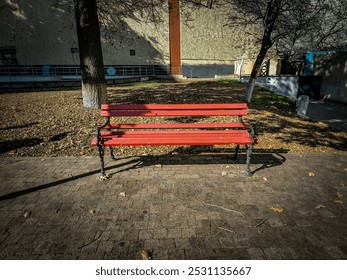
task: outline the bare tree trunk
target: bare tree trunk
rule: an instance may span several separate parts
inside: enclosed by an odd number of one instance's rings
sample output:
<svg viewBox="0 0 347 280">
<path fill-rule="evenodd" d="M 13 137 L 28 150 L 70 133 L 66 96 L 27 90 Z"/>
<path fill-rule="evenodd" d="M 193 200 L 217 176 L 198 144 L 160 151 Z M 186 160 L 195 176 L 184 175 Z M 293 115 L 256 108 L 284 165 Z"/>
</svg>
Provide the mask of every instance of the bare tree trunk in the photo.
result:
<svg viewBox="0 0 347 280">
<path fill-rule="evenodd" d="M 104 68 L 102 51 L 100 37 L 100 29 L 97 12 L 97 7 L 96 0 L 74 0 L 74 6 L 78 39 L 79 47 L 80 63 L 82 74 L 82 94 L 84 106 L 88 108 L 100 108 L 100 105 L 108 102 L 105 79 L 103 69 Z"/>
<path fill-rule="evenodd" d="M 267 6 L 267 11 L 264 24 L 265 26 L 263 35 L 261 48 L 257 56 L 257 58 L 253 67 L 250 78 L 247 85 L 245 96 L 245 101 L 250 104 L 253 93 L 254 86 L 259 73 L 262 66 L 263 61 L 266 55 L 268 50 L 270 49 L 273 44 L 271 37 L 276 21 L 280 13 L 280 10 L 283 0 L 271 0 Z"/>
<path fill-rule="evenodd" d="M 252 95 L 256 80 L 260 71 L 265 57 L 268 50 L 271 46 L 263 45 L 262 45 L 261 49 L 258 54 L 257 57 L 257 58 L 253 66 L 249 81 L 248 81 L 246 89 L 245 100 L 248 103 L 252 102 L 251 101 Z"/>
</svg>

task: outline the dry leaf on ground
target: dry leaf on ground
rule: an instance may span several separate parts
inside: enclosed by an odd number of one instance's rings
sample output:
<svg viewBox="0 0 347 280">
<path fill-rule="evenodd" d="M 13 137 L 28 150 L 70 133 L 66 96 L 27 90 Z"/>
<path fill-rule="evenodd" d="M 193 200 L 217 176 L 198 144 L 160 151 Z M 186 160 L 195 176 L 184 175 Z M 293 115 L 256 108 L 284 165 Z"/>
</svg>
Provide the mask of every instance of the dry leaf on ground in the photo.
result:
<svg viewBox="0 0 347 280">
<path fill-rule="evenodd" d="M 343 198 L 343 194 L 342 194 L 339 192 L 338 191 L 336 195 L 338 196 L 336 197 Z"/>
<path fill-rule="evenodd" d="M 144 260 L 151 260 L 151 257 L 148 251 L 144 250 L 141 251 L 141 255 L 143 259 Z"/>
<path fill-rule="evenodd" d="M 283 208 L 279 207 L 268 207 L 273 211 L 279 213 L 281 213 L 285 210 Z"/>
<path fill-rule="evenodd" d="M 308 176 L 313 177 L 315 176 L 315 173 L 313 172 L 308 172 Z"/>
<path fill-rule="evenodd" d="M 338 199 L 334 200 L 334 203 L 338 204 L 342 204 L 345 202 L 341 201 L 343 200 Z"/>
<path fill-rule="evenodd" d="M 31 212 L 30 211 L 26 211 L 23 215 L 23 217 L 28 218 L 31 214 Z"/>
<path fill-rule="evenodd" d="M 315 207 L 315 209 L 319 209 L 324 208 L 326 207 L 322 204 L 317 204 Z"/>
</svg>

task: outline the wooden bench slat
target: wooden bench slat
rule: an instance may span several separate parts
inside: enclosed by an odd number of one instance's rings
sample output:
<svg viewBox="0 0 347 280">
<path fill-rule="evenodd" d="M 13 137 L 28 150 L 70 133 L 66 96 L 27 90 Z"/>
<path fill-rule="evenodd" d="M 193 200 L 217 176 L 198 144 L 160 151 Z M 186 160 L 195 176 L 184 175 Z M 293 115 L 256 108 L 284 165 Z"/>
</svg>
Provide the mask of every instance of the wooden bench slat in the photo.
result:
<svg viewBox="0 0 347 280">
<path fill-rule="evenodd" d="M 109 131 L 104 131 L 100 133 L 102 137 L 112 136 L 117 137 L 139 137 L 143 136 L 164 137 L 180 138 L 191 137 L 202 137 L 206 136 L 210 137 L 211 135 L 226 136 L 231 135 L 229 136 L 242 135 L 249 136 L 248 132 L 245 130 L 198 130 L 190 131 L 184 130 L 174 131 L 119 131 L 115 132 Z"/>
<path fill-rule="evenodd" d="M 126 110 L 106 111 L 101 111 L 101 116 L 106 117 L 132 116 L 145 116 L 143 117 L 154 116 L 166 117 L 173 116 L 229 116 L 245 116 L 249 112 L 245 109 L 229 110 L 225 110 L 189 110 L 185 111 L 177 110 L 138 110 L 130 111 Z"/>
<path fill-rule="evenodd" d="M 113 138 L 105 140 L 102 143 L 103 146 L 150 146 L 167 145 L 171 146 L 190 145 L 225 145 L 230 144 L 249 145 L 253 143 L 249 136 L 248 138 L 241 136 L 230 136 L 218 137 L 218 135 L 202 138 L 197 137 L 183 138 L 174 138 L 148 137 L 138 138 L 140 137 L 132 138 Z M 95 137 L 92 142 L 92 146 L 97 146 L 97 140 Z"/>
<path fill-rule="evenodd" d="M 169 123 L 165 124 L 161 123 L 156 123 L 134 124 L 113 124 L 105 126 L 105 129 L 211 129 L 234 128 L 245 128 L 245 124 L 238 122 L 235 122 L 231 123 Z"/>
<path fill-rule="evenodd" d="M 103 104 L 101 107 L 102 110 L 112 111 L 113 110 L 195 110 L 208 109 L 212 110 L 225 109 L 247 109 L 247 103 L 235 103 L 233 104 Z"/>
</svg>

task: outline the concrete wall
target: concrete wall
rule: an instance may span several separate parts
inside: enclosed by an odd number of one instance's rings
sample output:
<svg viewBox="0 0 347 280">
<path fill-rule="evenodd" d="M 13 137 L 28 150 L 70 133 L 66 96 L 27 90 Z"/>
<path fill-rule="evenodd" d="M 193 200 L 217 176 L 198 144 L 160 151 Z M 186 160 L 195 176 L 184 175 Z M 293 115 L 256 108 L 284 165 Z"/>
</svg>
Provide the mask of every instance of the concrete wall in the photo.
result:
<svg viewBox="0 0 347 280">
<path fill-rule="evenodd" d="M 340 52 L 321 55 L 316 55 L 314 62 L 314 75 L 318 75 L 322 76 L 321 93 L 321 97 L 329 99 L 333 101 L 341 102 L 347 104 L 347 51 L 343 52 Z"/>
<path fill-rule="evenodd" d="M 298 86 L 299 76 L 267 76 L 265 77 L 258 77 L 256 81 L 256 85 L 269 90 L 276 94 L 280 95 L 285 96 L 294 101 L 296 100 L 298 92 Z M 248 82 L 249 78 L 244 77 L 240 80 L 243 82 Z"/>
</svg>

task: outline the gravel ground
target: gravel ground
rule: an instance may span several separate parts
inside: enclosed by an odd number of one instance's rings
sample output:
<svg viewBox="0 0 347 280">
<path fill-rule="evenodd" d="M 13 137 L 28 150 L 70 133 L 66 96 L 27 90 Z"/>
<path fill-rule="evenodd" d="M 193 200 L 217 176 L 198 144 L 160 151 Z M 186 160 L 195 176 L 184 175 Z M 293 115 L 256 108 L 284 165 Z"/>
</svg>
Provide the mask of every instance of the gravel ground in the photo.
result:
<svg viewBox="0 0 347 280">
<path fill-rule="evenodd" d="M 99 110 L 87 109 L 83 107 L 80 90 L 68 90 L 64 89 L 15 91 L 2 89 L 0 93 L 1 120 L 0 125 L 0 156 L 12 157 L 25 156 L 45 157 L 54 156 L 72 156 L 97 155 L 97 150 L 89 145 L 95 134 L 97 125 L 103 122 Z M 337 152 L 346 151 L 347 143 L 347 133 L 322 123 L 300 118 L 295 115 L 294 106 L 282 100 L 273 99 L 273 95 L 258 88 L 254 94 L 254 101 L 251 105 L 249 115 L 244 119 L 253 125 L 258 135 L 259 143 L 256 147 L 255 152 L 271 151 L 276 152 Z M 177 83 L 157 82 L 145 84 L 115 86 L 108 88 L 110 103 L 223 103 L 242 102 L 245 89 L 245 84 L 210 81 L 200 81 L 198 82 L 183 82 Z M 212 149 L 208 147 L 181 148 L 166 146 L 162 147 L 127 147 L 116 149 L 116 155 L 120 156 L 169 154 L 170 153 L 226 151 L 225 149 Z M 226 121 L 226 117 L 200 118 L 200 121 Z M 173 120 L 166 118 L 159 121 L 169 122 Z M 130 120 L 122 118 L 121 122 Z"/>
</svg>

